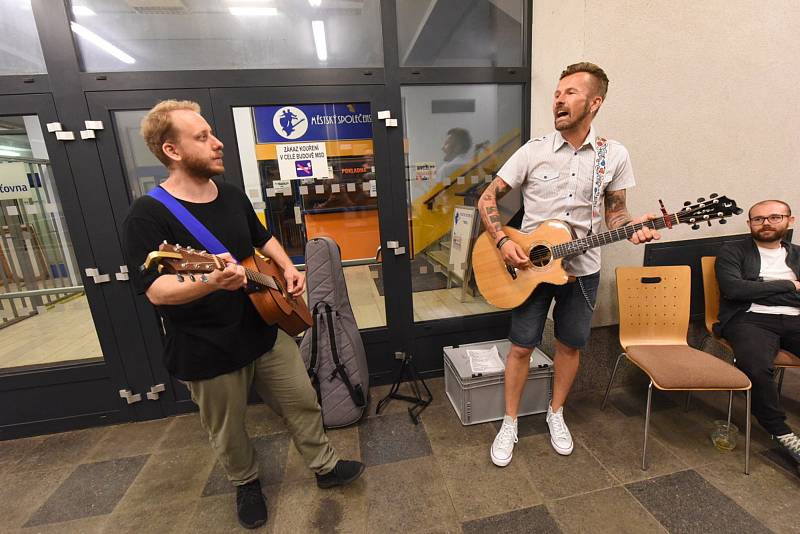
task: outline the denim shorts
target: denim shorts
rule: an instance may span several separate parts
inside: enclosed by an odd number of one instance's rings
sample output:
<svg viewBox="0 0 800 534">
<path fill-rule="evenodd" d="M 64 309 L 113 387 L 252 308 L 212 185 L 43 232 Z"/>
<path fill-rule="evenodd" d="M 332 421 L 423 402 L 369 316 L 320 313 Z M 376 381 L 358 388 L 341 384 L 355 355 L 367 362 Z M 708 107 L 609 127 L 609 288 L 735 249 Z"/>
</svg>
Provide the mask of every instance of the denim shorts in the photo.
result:
<svg viewBox="0 0 800 534">
<path fill-rule="evenodd" d="M 547 283 L 540 284 L 526 302 L 512 310 L 509 340 L 515 345 L 532 349 L 541 343 L 544 326 L 551 303 L 555 298 L 555 304 L 553 312 L 555 336 L 561 343 L 578 350 L 586 346 L 590 333 L 591 319 L 595 306 L 600 276 L 599 272 L 579 277 L 575 281 L 562 285 L 555 285 Z"/>
</svg>

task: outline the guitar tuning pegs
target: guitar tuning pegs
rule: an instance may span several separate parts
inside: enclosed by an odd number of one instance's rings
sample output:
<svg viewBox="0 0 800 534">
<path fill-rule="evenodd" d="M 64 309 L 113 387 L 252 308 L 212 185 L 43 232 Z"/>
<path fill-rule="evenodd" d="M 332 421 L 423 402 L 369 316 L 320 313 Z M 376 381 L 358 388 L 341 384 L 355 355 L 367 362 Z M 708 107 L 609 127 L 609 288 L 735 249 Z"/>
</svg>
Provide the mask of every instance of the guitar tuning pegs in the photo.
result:
<svg viewBox="0 0 800 534">
<path fill-rule="evenodd" d="M 712 225 L 712 224 L 711 220 L 708 220 L 707 222 L 709 227 L 713 226 Z"/>
<path fill-rule="evenodd" d="M 717 197 L 720 196 L 716 193 L 712 193 L 711 195 L 710 193 L 710 198 L 712 199 Z"/>
<path fill-rule="evenodd" d="M 705 198 L 703 197 L 699 197 L 697 200 L 698 203 L 701 203 L 705 201 Z"/>
<path fill-rule="evenodd" d="M 743 213 L 743 209 L 738 207 L 733 210 L 734 212 L 734 214 L 739 215 L 742 213 Z"/>
<path fill-rule="evenodd" d="M 189 277 L 192 282 L 195 282 L 196 280 L 196 279 L 194 275 L 195 274 L 189 274 Z"/>
<path fill-rule="evenodd" d="M 690 206 L 691 204 L 691 202 L 689 201 L 685 201 L 684 204 L 684 206 Z"/>
<path fill-rule="evenodd" d="M 719 220 L 719 223 L 722 224 L 726 224 L 727 222 L 727 220 L 723 218 Z"/>
<path fill-rule="evenodd" d="M 178 274 L 176 275 L 178 282 L 183 283 L 185 279 L 183 275 L 182 274 Z"/>
<path fill-rule="evenodd" d="M 697 230 L 699 229 L 699 225 L 697 224 L 693 224 L 690 229 Z"/>
</svg>

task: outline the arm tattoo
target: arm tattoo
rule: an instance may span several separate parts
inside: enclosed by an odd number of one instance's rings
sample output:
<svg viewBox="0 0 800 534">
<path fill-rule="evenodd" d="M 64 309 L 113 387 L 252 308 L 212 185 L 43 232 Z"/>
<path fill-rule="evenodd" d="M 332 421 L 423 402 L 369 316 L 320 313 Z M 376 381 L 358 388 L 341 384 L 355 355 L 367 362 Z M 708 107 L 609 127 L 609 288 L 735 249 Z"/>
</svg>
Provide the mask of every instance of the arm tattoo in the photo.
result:
<svg viewBox="0 0 800 534">
<path fill-rule="evenodd" d="M 626 204 L 626 194 L 624 189 L 615 191 L 606 192 L 604 201 L 605 205 L 605 218 L 606 224 L 609 229 L 614 229 L 625 225 L 631 223 L 632 218 L 627 209 Z"/>
<path fill-rule="evenodd" d="M 488 186 L 482 195 L 479 201 L 479 210 L 483 223 L 493 240 L 498 240 L 498 234 L 502 232 L 502 225 L 498 208 L 497 207 L 497 201 L 501 198 L 511 189 L 507 183 L 497 176 Z"/>
</svg>

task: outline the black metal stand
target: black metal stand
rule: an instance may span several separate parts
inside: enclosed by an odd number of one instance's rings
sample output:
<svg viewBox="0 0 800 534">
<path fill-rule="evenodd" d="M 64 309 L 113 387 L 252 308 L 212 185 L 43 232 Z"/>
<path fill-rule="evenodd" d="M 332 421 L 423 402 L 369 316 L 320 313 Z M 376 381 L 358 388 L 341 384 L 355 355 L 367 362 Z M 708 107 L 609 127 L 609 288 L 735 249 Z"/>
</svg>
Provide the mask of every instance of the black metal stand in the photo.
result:
<svg viewBox="0 0 800 534">
<path fill-rule="evenodd" d="M 389 393 L 377 404 L 376 410 L 376 414 L 380 414 L 381 410 L 393 399 L 401 400 L 412 403 L 412 406 L 407 409 L 412 421 L 416 426 L 419 422 L 419 416 L 432 401 L 433 397 L 431 392 L 424 380 L 417 371 L 413 363 L 411 355 L 404 354 L 402 358 L 402 362 L 396 379 L 391 388 Z M 399 388 L 406 374 L 408 374 L 408 381 L 414 395 L 413 396 L 403 395 L 398 393 Z M 427 397 L 423 398 L 422 391 L 423 387 Z"/>
</svg>

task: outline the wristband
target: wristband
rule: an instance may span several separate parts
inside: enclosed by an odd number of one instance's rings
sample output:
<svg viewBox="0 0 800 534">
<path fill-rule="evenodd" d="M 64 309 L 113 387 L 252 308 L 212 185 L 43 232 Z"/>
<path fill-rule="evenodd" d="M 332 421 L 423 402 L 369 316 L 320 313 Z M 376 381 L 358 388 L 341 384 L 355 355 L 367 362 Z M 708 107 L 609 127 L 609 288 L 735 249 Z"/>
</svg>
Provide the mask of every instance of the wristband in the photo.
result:
<svg viewBox="0 0 800 534">
<path fill-rule="evenodd" d="M 498 241 L 496 245 L 498 249 L 501 249 L 505 242 L 509 241 L 511 239 L 507 236 L 504 236 Z"/>
</svg>

